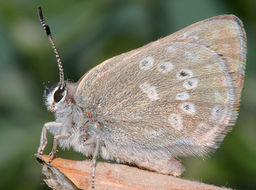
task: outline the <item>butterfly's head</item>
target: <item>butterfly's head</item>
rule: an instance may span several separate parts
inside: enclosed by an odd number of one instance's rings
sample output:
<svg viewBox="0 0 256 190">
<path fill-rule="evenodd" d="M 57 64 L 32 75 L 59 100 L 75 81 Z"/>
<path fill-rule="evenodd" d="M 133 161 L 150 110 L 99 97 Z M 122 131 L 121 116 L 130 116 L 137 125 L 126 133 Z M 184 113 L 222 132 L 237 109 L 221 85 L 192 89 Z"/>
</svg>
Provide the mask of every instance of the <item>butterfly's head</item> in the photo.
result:
<svg viewBox="0 0 256 190">
<path fill-rule="evenodd" d="M 51 87 L 48 85 L 44 85 L 45 87 L 43 98 L 44 98 L 45 105 L 46 105 L 48 110 L 52 112 L 56 112 L 59 108 L 64 107 L 67 102 L 67 92 L 66 83 L 63 84 L 66 84 L 62 87 L 59 82 L 58 84 L 54 85 Z"/>
<path fill-rule="evenodd" d="M 63 87 L 60 82 L 56 84 L 51 86 L 48 82 L 47 86 L 45 83 L 44 86 L 44 92 L 43 96 L 44 102 L 48 110 L 52 112 L 61 112 L 75 105 L 74 95 L 76 91 L 78 83 L 74 83 L 67 81 L 65 81 Z"/>
</svg>

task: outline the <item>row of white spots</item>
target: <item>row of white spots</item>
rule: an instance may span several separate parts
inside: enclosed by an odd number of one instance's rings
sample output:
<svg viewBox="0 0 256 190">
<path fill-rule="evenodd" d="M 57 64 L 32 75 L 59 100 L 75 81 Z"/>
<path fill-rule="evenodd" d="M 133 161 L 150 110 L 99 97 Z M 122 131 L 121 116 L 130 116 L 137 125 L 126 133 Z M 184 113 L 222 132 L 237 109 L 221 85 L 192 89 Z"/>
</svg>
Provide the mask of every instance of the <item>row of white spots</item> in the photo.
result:
<svg viewBox="0 0 256 190">
<path fill-rule="evenodd" d="M 152 68 L 154 64 L 154 58 L 152 56 L 148 56 L 144 58 L 139 62 L 139 65 L 140 69 L 144 70 L 148 70 Z M 173 64 L 169 62 L 163 62 L 158 65 L 158 71 L 162 73 L 166 73 L 172 70 L 173 68 Z M 190 59 L 195 62 L 197 62 L 199 59 L 197 55 L 193 52 L 186 51 L 185 54 L 185 56 L 189 59 Z M 177 48 L 173 46 L 170 46 L 166 48 L 166 51 L 169 53 L 173 53 L 178 50 L 177 49 Z M 191 43 L 190 45 L 192 45 Z"/>
<path fill-rule="evenodd" d="M 169 116 L 168 120 L 172 127 L 177 130 L 182 130 L 183 128 L 183 119 L 181 115 L 173 113 L 172 112 Z M 201 133 L 202 135 L 203 130 L 204 132 L 206 128 L 207 130 L 208 126 L 206 124 L 203 123 L 199 124 L 199 125 L 196 131 L 195 132 L 195 133 L 199 134 Z"/>
<path fill-rule="evenodd" d="M 154 64 L 154 60 L 153 57 L 149 56 L 144 58 L 139 62 L 139 65 L 140 69 L 144 70 L 148 70 L 152 68 Z M 158 63 L 157 70 L 162 73 L 167 73 L 171 71 L 174 67 L 172 63 L 168 61 L 167 62 L 163 62 L 159 64 Z M 191 78 L 193 76 L 193 72 L 191 70 L 185 69 L 183 69 L 178 72 L 177 72 L 176 76 L 177 78 L 182 80 L 183 79 Z"/>
<path fill-rule="evenodd" d="M 198 81 L 199 80 L 195 78 L 191 79 L 189 79 L 187 78 L 191 78 L 193 76 L 193 72 L 191 70 L 185 69 L 181 69 L 177 74 L 177 78 L 181 80 L 187 79 L 185 82 L 184 80 L 183 87 L 187 89 L 192 89 L 196 87 L 197 87 Z M 195 105 L 193 103 L 189 102 L 183 102 L 185 103 L 181 103 L 179 107 L 180 107 L 180 109 L 187 114 L 191 114 L 192 115 L 196 113 Z M 177 93 L 175 98 L 178 100 L 188 100 L 190 97 L 188 93 L 188 92 L 184 91 L 186 92 Z"/>
<path fill-rule="evenodd" d="M 157 92 L 156 87 L 155 87 L 151 85 L 147 82 L 142 83 L 140 86 L 139 86 L 144 93 L 148 94 L 152 94 L 150 96 L 148 95 L 148 97 L 152 100 L 152 96 L 156 97 L 158 98 L 153 98 L 154 99 L 156 99 L 154 100 L 159 99 Z M 186 80 L 183 85 L 184 87 L 185 88 L 189 90 L 189 89 L 193 89 L 193 88 L 197 87 L 198 82 L 199 81 L 195 78 L 187 80 Z M 189 94 L 187 93 L 189 92 L 183 92 L 176 94 L 176 97 L 174 97 L 178 100 L 186 100 L 190 98 Z"/>
<path fill-rule="evenodd" d="M 217 121 L 220 123 L 222 123 L 227 115 L 227 108 L 219 105 L 215 106 L 212 110 L 211 114 L 211 118 L 209 119 Z M 185 102 L 181 103 L 179 107 L 181 110 L 187 114 L 194 115 L 196 112 L 195 105 L 193 103 L 189 102 Z"/>
<path fill-rule="evenodd" d="M 218 63 L 221 68 L 222 72 L 223 70 L 223 76 L 219 79 L 216 80 L 221 80 L 223 86 L 227 86 L 231 88 L 228 89 L 228 94 L 226 99 L 224 99 L 224 102 L 230 100 L 230 102 L 234 101 L 235 96 L 234 94 L 234 90 L 232 82 L 232 79 L 228 71 L 228 69 L 225 64 L 223 59 L 218 59 Z M 222 122 L 223 122 L 226 117 L 227 119 L 228 112 L 227 107 L 220 106 L 216 106 L 212 111 L 212 119 L 218 120 L 220 124 Z M 213 50 L 211 51 L 214 55 L 218 56 L 218 54 L 214 51 Z M 215 95 L 216 97 L 216 94 Z"/>
<path fill-rule="evenodd" d="M 229 74 L 228 69 L 224 63 L 223 59 L 221 59 L 219 58 L 217 63 L 216 64 L 220 67 L 223 72 L 224 76 L 223 76 L 220 78 L 214 77 L 214 80 L 219 81 L 223 84 L 221 85 L 230 87 L 229 90 L 228 95 L 227 93 L 226 98 L 224 97 L 217 91 L 214 93 L 215 97 L 215 100 L 218 102 L 222 102 L 227 103 L 229 99 L 231 102 L 234 95 L 233 86 L 231 77 Z M 221 123 L 223 122 L 226 117 L 227 119 L 228 111 L 227 106 L 216 105 L 212 110 L 210 119 L 218 122 Z M 216 56 L 218 56 L 218 54 L 214 51 L 212 49 L 211 53 Z"/>
<path fill-rule="evenodd" d="M 227 108 L 219 105 L 217 105 L 212 109 L 211 118 L 209 119 L 217 121 L 218 123 L 222 123 L 227 115 Z M 169 116 L 168 120 L 172 127 L 177 130 L 181 130 L 183 127 L 183 119 L 181 115 L 173 113 L 172 112 Z M 196 111 L 193 103 L 187 102 L 185 102 L 181 104 L 180 107 L 183 111 L 189 114 L 193 115 Z M 208 125 L 204 123 L 200 123 L 196 129 L 194 133 L 196 134 L 194 135 L 198 135 L 206 133 L 208 131 L 209 127 Z"/>
<path fill-rule="evenodd" d="M 142 70 L 148 70 L 152 68 L 154 64 L 154 58 L 152 56 L 148 56 L 144 58 L 139 62 L 139 68 Z M 170 62 L 163 62 L 159 64 L 158 63 L 157 69 L 159 72 L 164 73 L 170 72 L 173 68 L 174 67 L 172 63 Z"/>
<path fill-rule="evenodd" d="M 154 58 L 151 56 L 150 56 L 143 58 L 139 63 L 139 65 L 140 69 L 144 70 L 148 70 L 152 68 L 154 64 Z M 158 63 L 157 69 L 159 72 L 164 73 L 170 72 L 174 67 L 174 66 L 171 62 L 167 61 L 168 62 L 163 62 L 159 64 Z M 177 72 L 176 76 L 177 78 L 182 80 L 183 79 L 191 78 L 193 76 L 193 72 L 191 70 L 187 69 L 183 69 L 178 72 Z"/>
<path fill-rule="evenodd" d="M 147 82 L 142 83 L 140 86 L 139 86 L 142 91 L 146 94 L 151 101 L 154 101 L 159 99 L 159 97 L 156 90 L 156 87 L 152 85 Z"/>
<path fill-rule="evenodd" d="M 159 97 L 157 93 L 156 87 L 155 87 L 147 82 L 144 82 L 139 86 L 142 91 L 147 94 L 149 98 L 153 101 L 159 99 Z M 183 86 L 187 89 L 192 89 L 196 87 L 198 83 L 198 79 L 194 78 L 184 81 L 184 82 Z M 176 94 L 176 97 L 174 97 L 178 100 L 185 100 L 189 99 L 190 96 L 189 96 L 188 92 L 183 92 Z"/>
<path fill-rule="evenodd" d="M 143 70 L 147 70 L 153 67 L 154 61 L 153 57 L 150 56 L 143 59 L 139 62 L 139 67 Z M 172 63 L 168 62 L 159 63 L 157 68 L 159 72 L 164 73 L 170 72 L 173 68 L 174 67 Z M 190 78 L 193 76 L 193 72 L 191 70 L 187 69 L 183 69 L 178 72 L 177 71 L 176 77 L 181 80 Z M 194 78 L 195 79 L 188 80 L 184 82 L 184 87 L 188 89 L 191 89 L 196 87 L 198 82 L 198 79 Z"/>
</svg>

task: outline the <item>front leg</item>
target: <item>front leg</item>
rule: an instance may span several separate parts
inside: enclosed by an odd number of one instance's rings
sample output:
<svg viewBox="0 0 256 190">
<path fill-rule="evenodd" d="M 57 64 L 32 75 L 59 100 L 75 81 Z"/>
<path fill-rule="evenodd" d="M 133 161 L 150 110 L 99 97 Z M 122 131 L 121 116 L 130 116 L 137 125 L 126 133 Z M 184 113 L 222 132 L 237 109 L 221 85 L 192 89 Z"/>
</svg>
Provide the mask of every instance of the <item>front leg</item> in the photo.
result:
<svg viewBox="0 0 256 190">
<path fill-rule="evenodd" d="M 40 145 L 37 152 L 37 155 L 42 155 L 43 152 L 48 142 L 47 137 L 47 129 L 49 132 L 49 130 L 53 131 L 56 130 L 56 131 L 61 129 L 63 126 L 63 124 L 62 123 L 54 122 L 49 122 L 45 123 L 42 129 L 40 141 Z"/>
</svg>

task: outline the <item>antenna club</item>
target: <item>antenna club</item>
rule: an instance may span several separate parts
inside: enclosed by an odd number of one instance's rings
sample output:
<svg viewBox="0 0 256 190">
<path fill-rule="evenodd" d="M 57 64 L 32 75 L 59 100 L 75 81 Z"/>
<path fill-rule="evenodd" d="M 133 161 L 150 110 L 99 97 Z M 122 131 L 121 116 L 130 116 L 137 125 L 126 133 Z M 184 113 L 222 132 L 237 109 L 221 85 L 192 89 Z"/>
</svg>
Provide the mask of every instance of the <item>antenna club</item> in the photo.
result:
<svg viewBox="0 0 256 190">
<path fill-rule="evenodd" d="M 50 27 L 47 25 L 45 23 L 43 16 L 42 10 L 40 6 L 36 7 L 38 8 L 38 13 L 39 19 L 43 28 L 44 28 L 45 32 L 46 32 L 47 36 L 51 35 Z"/>
<path fill-rule="evenodd" d="M 37 6 L 38 10 L 38 13 L 40 20 L 44 20 L 43 17 L 42 10 L 40 6 Z"/>
</svg>

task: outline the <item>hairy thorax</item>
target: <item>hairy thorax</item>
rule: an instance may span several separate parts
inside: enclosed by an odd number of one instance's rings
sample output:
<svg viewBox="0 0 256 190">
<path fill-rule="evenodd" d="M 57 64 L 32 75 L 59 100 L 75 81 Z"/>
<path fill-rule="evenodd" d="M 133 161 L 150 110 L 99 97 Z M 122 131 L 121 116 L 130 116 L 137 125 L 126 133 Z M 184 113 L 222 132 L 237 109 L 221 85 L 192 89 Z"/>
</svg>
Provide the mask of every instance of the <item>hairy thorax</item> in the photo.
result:
<svg viewBox="0 0 256 190">
<path fill-rule="evenodd" d="M 94 146 L 89 144 L 88 146 L 85 142 L 92 137 L 89 135 L 91 128 L 92 130 L 92 121 L 90 121 L 89 117 L 88 119 L 81 108 L 77 106 L 72 102 L 68 102 L 67 104 L 57 110 L 56 110 L 55 114 L 56 122 L 59 122 L 63 124 L 63 127 L 59 130 L 61 131 L 49 131 L 54 135 L 70 134 L 69 138 L 59 139 L 59 146 L 65 149 L 65 148 L 69 149 L 71 147 L 76 151 L 80 152 L 85 155 L 88 156 L 92 155 L 93 150 Z"/>
</svg>

